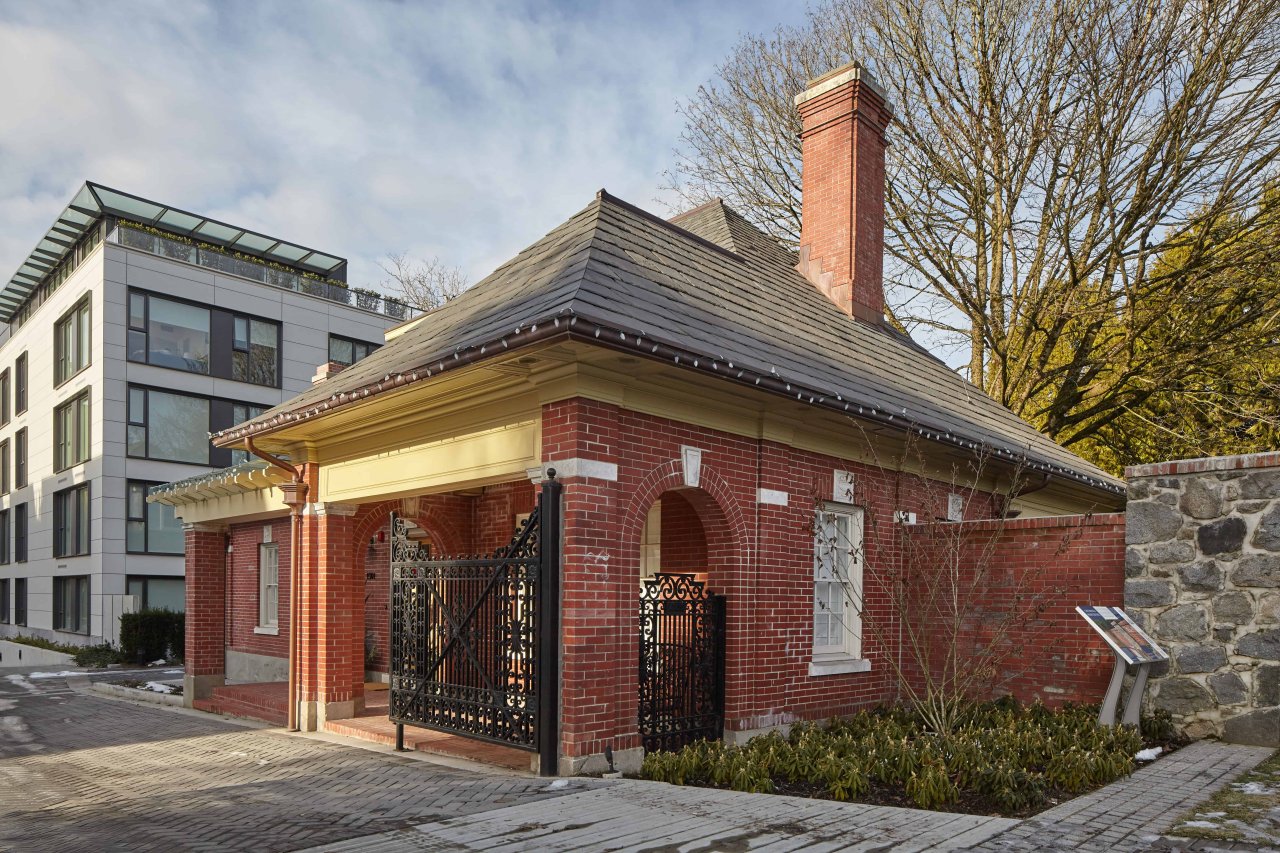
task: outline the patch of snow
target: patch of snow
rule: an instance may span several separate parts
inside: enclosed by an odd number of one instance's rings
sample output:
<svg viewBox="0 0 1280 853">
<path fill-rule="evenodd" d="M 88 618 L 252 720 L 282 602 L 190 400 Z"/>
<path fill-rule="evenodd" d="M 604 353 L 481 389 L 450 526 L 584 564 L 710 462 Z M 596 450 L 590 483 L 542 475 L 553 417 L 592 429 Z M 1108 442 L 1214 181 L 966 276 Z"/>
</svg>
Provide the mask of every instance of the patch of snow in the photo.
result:
<svg viewBox="0 0 1280 853">
<path fill-rule="evenodd" d="M 185 670 L 181 669 L 172 669 L 168 670 L 164 670 L 161 674 L 183 674 Z"/>
<path fill-rule="evenodd" d="M 165 659 L 159 659 L 151 662 L 149 665 L 152 666 L 161 666 L 166 664 L 169 662 Z"/>
<path fill-rule="evenodd" d="M 1233 783 L 1232 788 L 1241 793 L 1248 795 L 1267 795 L 1275 793 L 1276 790 L 1259 782 L 1248 782 L 1246 783 Z"/>
<path fill-rule="evenodd" d="M 1141 750 L 1135 754 L 1134 759 L 1140 762 L 1146 762 L 1155 760 L 1163 751 L 1162 747 L 1157 746 L 1150 748 Z"/>
<path fill-rule="evenodd" d="M 163 694 L 171 694 L 175 688 L 174 685 L 156 681 L 150 681 L 145 684 L 144 689 Z"/>
<path fill-rule="evenodd" d="M 37 679 L 67 677 L 85 674 L 81 671 L 62 671 L 60 672 L 34 672 L 27 674 L 27 678 Z"/>
<path fill-rule="evenodd" d="M 1197 817 L 1207 818 L 1211 819 L 1225 817 L 1227 813 L 1220 811 L 1215 811 L 1213 812 L 1197 813 Z"/>
<path fill-rule="evenodd" d="M 1193 828 L 1216 829 L 1220 828 L 1219 825 L 1210 821 L 1196 820 L 1188 821 L 1179 824 L 1179 828 Z"/>
<path fill-rule="evenodd" d="M 566 779 L 560 779 L 554 781 L 543 790 L 560 790 L 570 787 L 570 782 Z"/>
</svg>

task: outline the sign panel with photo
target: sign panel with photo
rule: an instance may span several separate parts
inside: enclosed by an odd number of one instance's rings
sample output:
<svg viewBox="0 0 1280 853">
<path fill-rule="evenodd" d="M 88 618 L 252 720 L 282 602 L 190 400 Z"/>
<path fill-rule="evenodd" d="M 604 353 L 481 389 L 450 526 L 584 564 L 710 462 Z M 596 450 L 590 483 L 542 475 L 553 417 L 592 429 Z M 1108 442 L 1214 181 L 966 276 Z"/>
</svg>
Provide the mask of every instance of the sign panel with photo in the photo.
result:
<svg viewBox="0 0 1280 853">
<path fill-rule="evenodd" d="M 1152 663 L 1167 660 L 1169 656 L 1120 608 L 1096 606 L 1079 606 L 1075 609 L 1107 642 L 1126 663 L 1133 664 Z"/>
</svg>

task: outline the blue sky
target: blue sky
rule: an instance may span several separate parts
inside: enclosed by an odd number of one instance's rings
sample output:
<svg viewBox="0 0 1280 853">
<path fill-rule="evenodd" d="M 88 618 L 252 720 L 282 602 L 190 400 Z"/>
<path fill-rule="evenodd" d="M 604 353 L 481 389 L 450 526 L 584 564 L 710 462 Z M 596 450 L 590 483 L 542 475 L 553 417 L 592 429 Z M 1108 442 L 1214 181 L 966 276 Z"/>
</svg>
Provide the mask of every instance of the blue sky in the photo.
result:
<svg viewBox="0 0 1280 853">
<path fill-rule="evenodd" d="M 476 280 L 588 203 L 599 187 L 656 212 L 666 212 L 661 172 L 669 167 L 682 124 L 675 106 L 708 80 L 740 35 L 800 21 L 803 3 L 756 0 L 609 3 L 465 2 L 31 2 L 0 0 L 0 78 L 6 82 L 0 121 L 0 281 L 6 280 L 85 179 L 349 257 L 352 284 L 371 285 L 383 277 L 376 260 L 392 251 L 444 259 Z"/>
</svg>

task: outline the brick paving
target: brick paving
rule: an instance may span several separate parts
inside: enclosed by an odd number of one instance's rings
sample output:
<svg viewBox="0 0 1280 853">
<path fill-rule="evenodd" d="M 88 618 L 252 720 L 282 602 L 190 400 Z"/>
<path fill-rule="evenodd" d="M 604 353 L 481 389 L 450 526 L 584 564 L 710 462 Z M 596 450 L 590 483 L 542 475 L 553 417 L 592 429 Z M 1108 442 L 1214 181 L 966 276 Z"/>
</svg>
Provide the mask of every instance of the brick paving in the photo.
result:
<svg viewBox="0 0 1280 853">
<path fill-rule="evenodd" d="M 1159 836 L 1185 811 L 1270 755 L 1270 750 L 1200 742 L 1139 771 L 1131 778 L 1021 821 L 622 781 L 577 780 L 555 784 L 527 776 L 459 770 L 412 758 L 226 722 L 216 718 L 97 697 L 71 688 L 63 679 L 34 679 L 0 673 L 0 850 L 203 850 L 324 851 L 331 853 L 388 853 L 392 851 L 625 850 L 658 853 L 763 850 L 974 851 L 1182 851 L 1269 850 L 1264 847 L 1163 838 Z"/>
<path fill-rule="evenodd" d="M 550 789 L 548 780 L 449 768 L 416 759 L 233 724 L 213 717 L 100 698 L 69 689 L 63 679 L 37 679 L 0 674 L 0 850 L 83 851 L 130 850 L 286 851 L 380 833 L 432 821 L 560 796 L 607 783 L 575 780 L 570 788 Z"/>
<path fill-rule="evenodd" d="M 1131 777 L 1057 806 L 1023 822 L 974 849 L 986 853 L 1003 853 L 1009 851 L 1108 851 L 1160 849 L 1173 850 L 1215 849 L 1190 847 L 1191 841 L 1166 842 L 1173 846 L 1163 847 L 1160 837 L 1181 815 L 1242 773 L 1256 766 L 1272 754 L 1272 749 L 1200 741 L 1135 772 Z"/>
</svg>

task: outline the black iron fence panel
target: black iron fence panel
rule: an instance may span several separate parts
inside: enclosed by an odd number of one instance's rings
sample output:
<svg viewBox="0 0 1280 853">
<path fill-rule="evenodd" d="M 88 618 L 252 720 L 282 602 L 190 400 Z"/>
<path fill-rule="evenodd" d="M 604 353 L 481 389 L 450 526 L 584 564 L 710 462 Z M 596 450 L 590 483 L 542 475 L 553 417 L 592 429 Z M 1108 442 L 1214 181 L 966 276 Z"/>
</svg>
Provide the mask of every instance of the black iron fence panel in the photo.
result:
<svg viewBox="0 0 1280 853">
<path fill-rule="evenodd" d="M 431 560 L 427 549 L 411 537 L 412 527 L 402 518 L 393 516 L 390 717 L 394 723 L 442 730 L 533 751 L 539 751 L 540 680 L 543 676 L 539 643 L 544 615 L 540 610 L 540 596 L 544 594 L 542 540 L 544 509 L 542 500 L 509 544 L 489 556 Z"/>
<path fill-rule="evenodd" d="M 645 751 L 675 750 L 700 739 L 721 739 L 724 719 L 725 597 L 709 593 L 692 574 L 659 574 L 643 581 L 640 598 L 639 727 Z"/>
</svg>

